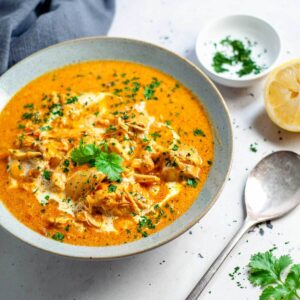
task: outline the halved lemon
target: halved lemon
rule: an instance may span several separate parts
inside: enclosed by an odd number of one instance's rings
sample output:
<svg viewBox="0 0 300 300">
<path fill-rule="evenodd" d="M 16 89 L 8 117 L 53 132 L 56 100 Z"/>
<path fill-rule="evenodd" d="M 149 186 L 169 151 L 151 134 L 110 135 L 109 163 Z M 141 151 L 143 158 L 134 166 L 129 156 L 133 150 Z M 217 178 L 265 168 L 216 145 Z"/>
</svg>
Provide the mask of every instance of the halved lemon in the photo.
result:
<svg viewBox="0 0 300 300">
<path fill-rule="evenodd" d="M 268 114 L 272 121 L 280 127 L 286 130 L 296 132 L 300 132 L 300 59 L 295 59 L 281 65 L 271 72 L 268 77 L 265 89 L 265 107 Z"/>
</svg>

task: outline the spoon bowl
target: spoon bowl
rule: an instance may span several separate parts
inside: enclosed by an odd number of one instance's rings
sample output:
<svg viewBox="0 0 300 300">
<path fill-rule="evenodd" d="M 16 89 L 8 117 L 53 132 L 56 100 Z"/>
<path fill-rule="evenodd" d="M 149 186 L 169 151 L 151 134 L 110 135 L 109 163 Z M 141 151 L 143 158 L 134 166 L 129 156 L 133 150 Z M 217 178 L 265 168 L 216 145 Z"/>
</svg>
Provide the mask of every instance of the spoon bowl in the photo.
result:
<svg viewBox="0 0 300 300">
<path fill-rule="evenodd" d="M 288 151 L 279 151 L 269 155 L 259 162 L 249 175 L 245 188 L 245 200 L 247 213 L 247 217 L 257 223 L 276 218 L 282 216 L 290 211 L 300 204 L 300 156 L 294 152 Z"/>
</svg>

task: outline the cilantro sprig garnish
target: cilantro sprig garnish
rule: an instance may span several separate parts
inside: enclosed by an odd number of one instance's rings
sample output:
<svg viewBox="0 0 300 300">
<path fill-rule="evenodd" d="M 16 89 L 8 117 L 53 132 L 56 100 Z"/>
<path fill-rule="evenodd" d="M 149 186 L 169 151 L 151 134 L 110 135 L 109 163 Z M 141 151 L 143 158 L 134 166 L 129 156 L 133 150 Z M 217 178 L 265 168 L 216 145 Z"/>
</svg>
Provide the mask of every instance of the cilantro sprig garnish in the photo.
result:
<svg viewBox="0 0 300 300">
<path fill-rule="evenodd" d="M 122 158 L 117 154 L 113 152 L 109 153 L 103 152 L 101 151 L 95 161 L 95 165 L 97 169 L 107 175 L 109 180 L 114 181 L 116 181 L 120 179 L 120 174 L 122 173 L 123 169 L 121 165 L 122 163 Z"/>
<path fill-rule="evenodd" d="M 120 175 L 123 171 L 122 164 L 122 158 L 117 154 L 113 152 L 108 152 L 107 147 L 103 147 L 105 151 L 101 150 L 99 147 L 94 144 L 85 144 L 81 139 L 79 146 L 73 149 L 71 153 L 71 158 L 73 162 L 79 165 L 88 164 L 92 167 L 96 167 L 97 170 L 100 171 L 106 175 L 110 181 L 116 181 L 120 179 Z"/>
<path fill-rule="evenodd" d="M 260 286 L 263 290 L 259 300 L 285 300 L 300 299 L 298 291 L 300 288 L 300 264 L 293 264 L 291 257 L 288 255 L 284 255 L 276 258 L 270 250 L 264 253 L 259 253 L 252 256 L 249 265 L 249 281 L 255 286 Z"/>
<path fill-rule="evenodd" d="M 71 157 L 73 161 L 74 162 L 79 165 L 88 164 L 89 164 L 94 167 L 96 158 L 100 153 L 101 151 L 99 147 L 98 147 L 94 144 L 84 144 L 82 140 L 81 140 L 79 144 L 79 147 L 73 149 L 71 153 Z"/>
</svg>

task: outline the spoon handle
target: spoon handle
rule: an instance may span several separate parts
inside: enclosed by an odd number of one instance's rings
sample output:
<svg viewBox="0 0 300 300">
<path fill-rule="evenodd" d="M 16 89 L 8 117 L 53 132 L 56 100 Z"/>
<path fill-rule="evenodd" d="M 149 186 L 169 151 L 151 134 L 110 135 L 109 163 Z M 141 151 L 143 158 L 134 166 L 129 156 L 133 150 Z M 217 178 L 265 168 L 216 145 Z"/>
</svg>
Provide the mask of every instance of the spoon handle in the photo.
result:
<svg viewBox="0 0 300 300">
<path fill-rule="evenodd" d="M 242 226 L 236 234 L 216 259 L 211 266 L 199 281 L 191 292 L 186 299 L 187 300 L 196 300 L 201 294 L 211 279 L 220 267 L 229 254 L 240 239 L 240 238 L 256 223 L 251 220 L 247 218 L 246 218 Z"/>
</svg>

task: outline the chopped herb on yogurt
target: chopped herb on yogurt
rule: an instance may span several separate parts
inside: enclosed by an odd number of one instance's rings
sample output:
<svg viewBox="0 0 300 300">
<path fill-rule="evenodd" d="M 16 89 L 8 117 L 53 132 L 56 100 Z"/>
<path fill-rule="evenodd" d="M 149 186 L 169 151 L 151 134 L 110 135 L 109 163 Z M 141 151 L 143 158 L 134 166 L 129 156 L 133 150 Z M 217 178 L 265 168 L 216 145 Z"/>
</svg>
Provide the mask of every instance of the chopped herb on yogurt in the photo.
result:
<svg viewBox="0 0 300 300">
<path fill-rule="evenodd" d="M 229 66 L 236 66 L 239 68 L 234 72 L 240 77 L 250 74 L 257 74 L 261 73 L 265 66 L 260 66 L 255 61 L 252 56 L 252 47 L 256 44 L 249 41 L 246 46 L 243 41 L 236 39 L 231 39 L 229 36 L 214 45 L 217 51 L 214 54 L 212 61 L 212 66 L 215 72 L 220 73 L 229 72 Z M 221 48 L 223 50 L 218 50 Z"/>
</svg>

